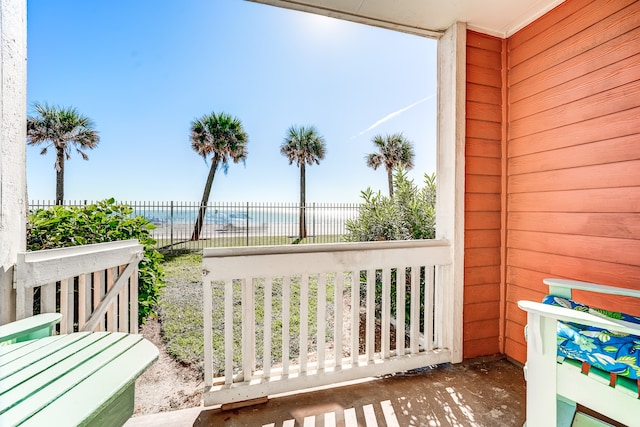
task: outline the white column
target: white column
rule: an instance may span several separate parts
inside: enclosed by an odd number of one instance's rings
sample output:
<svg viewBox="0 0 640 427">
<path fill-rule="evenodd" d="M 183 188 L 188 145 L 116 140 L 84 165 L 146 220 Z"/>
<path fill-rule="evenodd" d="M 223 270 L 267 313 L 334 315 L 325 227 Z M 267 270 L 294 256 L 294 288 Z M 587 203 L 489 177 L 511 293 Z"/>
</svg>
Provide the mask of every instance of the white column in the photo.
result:
<svg viewBox="0 0 640 427">
<path fill-rule="evenodd" d="M 437 176 L 436 238 L 448 240 L 451 244 L 453 262 L 451 267 L 440 267 L 437 273 L 436 292 L 437 306 L 441 307 L 444 325 L 451 325 L 438 340 L 452 351 L 452 362 L 462 362 L 463 330 L 464 250 L 464 221 L 465 165 L 466 41 L 466 24 L 458 22 L 452 25 L 438 41 L 438 124 L 437 147 Z"/>
<path fill-rule="evenodd" d="M 0 56 L 0 179 L 0 325 L 13 319 L 14 314 L 13 271 L 18 252 L 25 250 L 26 240 L 26 93 L 26 0 L 1 0 L 0 5 Z"/>
</svg>

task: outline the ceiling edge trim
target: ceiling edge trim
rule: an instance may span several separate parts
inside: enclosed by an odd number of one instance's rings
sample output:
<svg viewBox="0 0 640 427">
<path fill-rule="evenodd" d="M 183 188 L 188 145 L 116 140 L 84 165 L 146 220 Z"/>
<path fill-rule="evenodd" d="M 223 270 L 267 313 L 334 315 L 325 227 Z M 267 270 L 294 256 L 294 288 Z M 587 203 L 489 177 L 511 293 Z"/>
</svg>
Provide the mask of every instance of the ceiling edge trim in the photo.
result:
<svg viewBox="0 0 640 427">
<path fill-rule="evenodd" d="M 517 32 L 533 22 L 564 2 L 566 0 L 555 0 L 550 3 L 544 6 L 543 8 L 536 11 L 532 14 L 523 19 L 518 23 L 511 26 L 511 28 L 506 31 L 506 38 L 510 37 Z"/>
<path fill-rule="evenodd" d="M 265 4 L 278 7 L 316 14 L 349 21 L 407 33 L 424 37 L 439 39 L 445 31 L 434 30 L 418 27 L 410 26 L 390 21 L 381 20 L 364 16 L 360 16 L 343 11 L 309 5 L 304 3 L 291 0 L 247 0 L 252 2 Z"/>
</svg>

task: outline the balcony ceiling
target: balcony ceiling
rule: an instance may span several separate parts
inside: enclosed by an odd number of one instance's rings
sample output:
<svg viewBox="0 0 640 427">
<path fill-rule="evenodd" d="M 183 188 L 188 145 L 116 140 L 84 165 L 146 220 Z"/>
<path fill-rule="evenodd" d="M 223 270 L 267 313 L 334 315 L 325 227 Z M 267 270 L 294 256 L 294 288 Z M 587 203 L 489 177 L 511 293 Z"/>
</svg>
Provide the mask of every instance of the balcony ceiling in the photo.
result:
<svg viewBox="0 0 640 427">
<path fill-rule="evenodd" d="M 467 23 L 470 29 L 504 38 L 509 36 L 564 1 L 565 0 L 249 0 L 256 2 L 367 24 L 425 36 L 437 37 L 454 22 L 458 21 Z"/>
</svg>

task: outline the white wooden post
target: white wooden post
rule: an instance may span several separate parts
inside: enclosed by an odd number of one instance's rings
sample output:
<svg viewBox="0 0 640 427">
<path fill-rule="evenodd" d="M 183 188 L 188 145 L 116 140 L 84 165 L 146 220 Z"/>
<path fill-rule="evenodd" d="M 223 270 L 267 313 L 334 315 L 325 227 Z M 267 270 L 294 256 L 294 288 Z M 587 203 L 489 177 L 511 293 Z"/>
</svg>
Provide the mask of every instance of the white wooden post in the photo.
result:
<svg viewBox="0 0 640 427">
<path fill-rule="evenodd" d="M 527 371 L 536 375 L 527 374 L 526 415 L 527 427 L 543 427 L 556 425 L 557 413 L 557 374 L 556 363 L 557 355 L 556 340 L 557 320 L 534 313 L 528 313 Z"/>
<path fill-rule="evenodd" d="M 13 272 L 18 253 L 25 250 L 26 242 L 26 211 L 27 207 L 26 184 L 26 50 L 26 0 L 1 0 L 0 5 L 0 324 L 5 324 L 15 319 L 15 294 L 13 290 Z"/>
<path fill-rule="evenodd" d="M 463 330 L 464 230 L 465 155 L 465 113 L 466 91 L 466 23 L 455 22 L 438 41 L 438 120 L 437 157 L 436 238 L 448 240 L 452 246 L 453 263 L 437 269 L 436 292 L 441 292 L 442 302 L 441 308 L 445 324 L 454 325 L 442 336 L 443 344 L 451 349 L 454 364 L 463 360 Z"/>
</svg>

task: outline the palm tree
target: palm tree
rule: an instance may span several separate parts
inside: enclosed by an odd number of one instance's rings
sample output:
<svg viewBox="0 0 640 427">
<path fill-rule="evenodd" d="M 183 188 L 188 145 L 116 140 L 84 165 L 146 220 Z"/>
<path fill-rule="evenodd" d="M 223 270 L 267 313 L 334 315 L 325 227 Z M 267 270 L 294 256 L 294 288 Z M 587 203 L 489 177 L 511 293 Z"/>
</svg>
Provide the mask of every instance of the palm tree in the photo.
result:
<svg viewBox="0 0 640 427">
<path fill-rule="evenodd" d="M 306 226 L 305 206 L 306 204 L 306 164 L 312 165 L 314 163 L 318 164 L 324 158 L 326 150 L 326 144 L 324 138 L 318 134 L 317 129 L 313 126 L 301 126 L 299 127 L 293 126 L 288 129 L 287 134 L 281 146 L 281 154 L 288 158 L 290 165 L 296 162 L 300 170 L 300 207 L 299 230 L 299 239 L 307 237 Z"/>
<path fill-rule="evenodd" d="M 372 153 L 366 156 L 367 166 L 372 167 L 375 171 L 379 166 L 384 165 L 387 171 L 388 178 L 389 194 L 392 199 L 393 195 L 393 170 L 400 166 L 407 170 L 413 168 L 414 164 L 413 162 L 415 156 L 412 142 L 405 138 L 402 133 L 395 133 L 395 134 L 383 136 L 379 134 L 373 137 L 372 141 L 378 150 L 378 153 Z"/>
<path fill-rule="evenodd" d="M 198 240 L 202 229 L 208 201 L 216 171 L 220 165 L 226 175 L 228 168 L 230 158 L 235 163 L 246 160 L 248 136 L 244 129 L 240 120 L 224 112 L 217 114 L 213 112 L 209 115 L 205 115 L 199 119 L 194 120 L 191 125 L 191 141 L 193 150 L 206 160 L 211 155 L 211 165 L 205 186 L 195 226 L 190 240 Z"/>
<path fill-rule="evenodd" d="M 82 115 L 75 109 L 36 103 L 34 107 L 36 115 L 27 117 L 27 144 L 32 145 L 46 144 L 39 154 L 45 155 L 51 146 L 55 147 L 56 155 L 55 167 L 56 171 L 56 205 L 62 205 L 64 198 L 64 161 L 70 159 L 71 146 L 75 146 L 76 150 L 84 160 L 88 160 L 88 156 L 83 150 L 95 148 L 99 142 L 99 137 L 91 119 Z"/>
</svg>

